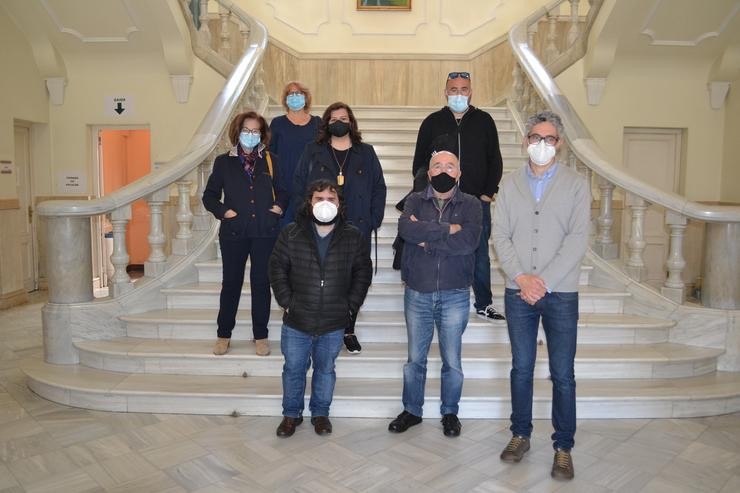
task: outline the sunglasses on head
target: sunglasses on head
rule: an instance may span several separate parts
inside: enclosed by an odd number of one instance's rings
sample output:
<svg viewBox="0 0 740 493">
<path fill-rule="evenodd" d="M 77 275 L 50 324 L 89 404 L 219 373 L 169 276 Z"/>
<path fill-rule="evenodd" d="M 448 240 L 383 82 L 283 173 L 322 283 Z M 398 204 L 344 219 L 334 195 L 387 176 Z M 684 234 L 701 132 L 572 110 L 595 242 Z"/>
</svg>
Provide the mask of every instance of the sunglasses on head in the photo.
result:
<svg viewBox="0 0 740 493">
<path fill-rule="evenodd" d="M 466 79 L 470 79 L 470 73 L 468 72 L 451 72 L 447 75 L 449 80 L 458 78 L 459 77 Z"/>
</svg>

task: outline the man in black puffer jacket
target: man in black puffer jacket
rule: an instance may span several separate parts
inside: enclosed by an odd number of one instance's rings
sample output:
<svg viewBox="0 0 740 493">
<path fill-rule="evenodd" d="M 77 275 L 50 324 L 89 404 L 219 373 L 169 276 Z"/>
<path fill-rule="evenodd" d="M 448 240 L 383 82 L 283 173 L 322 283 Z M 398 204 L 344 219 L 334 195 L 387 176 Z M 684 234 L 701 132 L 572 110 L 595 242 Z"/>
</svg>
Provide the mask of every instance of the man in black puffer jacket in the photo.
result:
<svg viewBox="0 0 740 493">
<path fill-rule="evenodd" d="M 281 332 L 281 349 L 285 359 L 282 376 L 283 388 L 283 419 L 276 432 L 279 437 L 289 437 L 302 422 L 307 369 L 313 364 L 311 397 L 309 405 L 315 432 L 320 435 L 331 434 L 332 428 L 328 415 L 336 379 L 335 360 L 343 344 L 344 329 L 363 303 L 371 282 L 372 268 L 367 242 L 358 229 L 344 221 L 343 201 L 336 183 L 328 180 L 318 180 L 310 183 L 295 221 L 281 231 L 270 259 L 269 269 L 270 281 L 277 303 L 285 310 Z"/>
</svg>

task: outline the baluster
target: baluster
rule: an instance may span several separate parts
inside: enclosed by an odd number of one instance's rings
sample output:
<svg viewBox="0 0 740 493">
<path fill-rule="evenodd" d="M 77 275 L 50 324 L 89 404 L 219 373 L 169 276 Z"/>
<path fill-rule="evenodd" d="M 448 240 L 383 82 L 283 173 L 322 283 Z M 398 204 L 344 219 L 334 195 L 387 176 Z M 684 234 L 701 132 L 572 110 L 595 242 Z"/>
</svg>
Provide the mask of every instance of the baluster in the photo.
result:
<svg viewBox="0 0 740 493">
<path fill-rule="evenodd" d="M 221 23 L 220 32 L 220 40 L 219 53 L 228 60 L 231 60 L 230 25 L 229 19 L 231 15 L 231 11 L 223 7 L 219 6 L 219 15 Z"/>
<path fill-rule="evenodd" d="M 578 38 L 580 34 L 580 26 L 578 10 L 579 6 L 579 0 L 570 0 L 571 12 L 571 22 L 567 37 L 567 46 L 569 47 L 573 45 Z"/>
<path fill-rule="evenodd" d="M 648 204 L 645 200 L 638 196 L 628 192 L 627 195 L 627 203 L 631 213 L 631 230 L 630 237 L 627 243 L 629 255 L 626 267 L 626 272 L 631 278 L 640 282 L 646 278 L 646 267 L 644 262 L 643 255 L 646 246 L 646 242 L 644 238 L 644 222 L 645 214 Z"/>
<path fill-rule="evenodd" d="M 522 71 L 520 67 L 519 63 L 516 63 L 512 72 L 513 81 L 512 88 L 512 92 L 510 98 L 513 108 L 521 114 L 521 103 L 523 88 L 522 75 Z"/>
<path fill-rule="evenodd" d="M 200 6 L 199 17 L 200 27 L 198 31 L 201 41 L 204 45 L 210 47 L 211 45 L 211 34 L 210 30 L 208 26 L 208 0 L 200 0 Z"/>
<path fill-rule="evenodd" d="M 682 279 L 682 272 L 686 265 L 683 255 L 683 241 L 684 235 L 687 225 L 687 218 L 680 214 L 667 209 L 665 220 L 670 230 L 670 242 L 669 253 L 666 263 L 668 274 L 667 278 L 664 284 L 661 288 L 661 293 L 670 299 L 680 304 L 686 300 L 685 285 Z"/>
<path fill-rule="evenodd" d="M 250 26 L 246 23 L 240 21 L 240 33 L 242 45 L 242 53 L 246 52 L 249 44 Z"/>
<path fill-rule="evenodd" d="M 536 22 L 529 26 L 528 25 L 527 34 L 527 38 L 529 47 L 532 53 L 539 55 L 535 48 L 535 43 L 536 35 L 538 31 L 538 22 Z"/>
<path fill-rule="evenodd" d="M 198 167 L 197 173 L 198 183 L 195 195 L 198 200 L 196 204 L 194 214 L 193 229 L 196 231 L 205 231 L 209 229 L 211 225 L 210 213 L 205 208 L 201 199 L 210 173 L 210 169 L 212 161 L 205 159 Z"/>
<path fill-rule="evenodd" d="M 166 187 L 150 195 L 147 200 L 150 208 L 150 231 L 147 237 L 150 248 L 150 254 L 144 265 L 144 272 L 147 277 L 155 277 L 165 272 L 166 268 L 166 256 L 164 250 L 166 239 L 164 232 L 163 208 L 169 199 L 169 187 Z"/>
<path fill-rule="evenodd" d="M 547 13 L 547 18 L 549 26 L 547 37 L 547 43 L 545 51 L 545 59 L 548 64 L 552 62 L 557 56 L 559 52 L 555 43 L 557 35 L 557 17 L 556 12 L 553 10 Z"/>
<path fill-rule="evenodd" d="M 597 177 L 598 186 L 600 190 L 600 213 L 597 219 L 598 231 L 593 249 L 596 253 L 605 259 L 615 259 L 618 255 L 618 246 L 614 241 L 611 234 L 611 228 L 614 222 L 613 215 L 613 193 L 615 185 L 602 177 Z"/>
<path fill-rule="evenodd" d="M 181 180 L 176 183 L 178 190 L 178 209 L 175 217 L 178 224 L 178 230 L 172 242 L 172 253 L 175 255 L 187 255 L 193 239 L 192 226 L 194 216 L 191 211 L 190 200 L 190 189 L 192 182 L 188 180 Z"/>
<path fill-rule="evenodd" d="M 133 285 L 126 270 L 130 258 L 127 252 L 126 243 L 126 229 L 131 217 L 131 205 L 127 205 L 114 210 L 110 215 L 110 220 L 113 230 L 113 252 L 111 256 L 111 262 L 114 267 L 114 273 L 111 279 L 110 288 L 110 295 L 115 298 L 133 289 Z"/>
</svg>

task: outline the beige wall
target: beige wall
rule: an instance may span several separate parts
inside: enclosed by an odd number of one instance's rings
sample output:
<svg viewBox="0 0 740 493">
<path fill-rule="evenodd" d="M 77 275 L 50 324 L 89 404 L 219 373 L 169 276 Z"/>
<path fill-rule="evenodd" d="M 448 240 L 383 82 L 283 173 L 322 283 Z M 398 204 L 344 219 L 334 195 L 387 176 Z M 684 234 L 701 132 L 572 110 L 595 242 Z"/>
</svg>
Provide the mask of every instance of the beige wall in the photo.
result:
<svg viewBox="0 0 740 493">
<path fill-rule="evenodd" d="M 738 150 L 738 143 L 740 140 L 740 79 L 733 81 L 726 101 L 725 112 L 724 147 L 724 157 L 723 161 L 720 200 L 740 204 L 740 153 Z"/>
<path fill-rule="evenodd" d="M 480 0 L 413 0 L 411 12 L 356 11 L 356 0 L 235 0 L 242 8 L 265 24 L 272 38 L 303 53 L 325 53 L 446 54 L 451 55 L 470 54 L 508 31 L 510 26 L 549 1 L 543 0 L 528 0 L 504 1 Z"/>
<path fill-rule="evenodd" d="M 107 55 L 98 58 L 88 55 L 83 58 L 68 58 L 67 63 L 69 78 L 63 106 L 50 106 L 50 120 L 52 147 L 54 151 L 45 182 L 39 182 L 38 194 L 58 195 L 58 177 L 60 172 L 76 172 L 92 178 L 90 125 L 147 125 L 151 131 L 151 162 L 164 162 L 175 156 L 188 142 L 223 84 L 223 79 L 199 60 L 195 61 L 193 82 L 188 103 L 180 104 L 176 102 L 162 59 L 157 53 L 149 56 L 123 54 Z M 104 105 L 106 96 L 124 95 L 132 99 L 132 104 L 119 116 L 111 113 Z M 93 185 L 88 178 L 86 193 L 93 194 Z M 43 189 L 44 184 L 52 188 Z"/>
<path fill-rule="evenodd" d="M 0 9 L 0 47 L 0 65 L 3 69 L 0 79 L 0 160 L 14 160 L 14 119 L 31 122 L 47 122 L 49 117 L 45 84 L 36 67 L 30 45 L 25 40 L 23 36 L 2 9 Z M 15 174 L 10 175 L 0 174 L 0 199 L 17 197 Z"/>
<path fill-rule="evenodd" d="M 607 158 L 615 165 L 622 166 L 623 128 L 631 127 L 687 128 L 686 167 L 684 179 L 686 197 L 692 200 L 715 201 L 720 199 L 723 162 L 723 138 L 727 108 L 713 111 L 710 106 L 706 79 L 710 61 L 695 62 L 678 58 L 617 58 L 612 66 L 601 102 L 596 106 L 587 105 L 583 78 L 583 62 L 579 61 L 557 78 L 557 83 L 604 151 Z"/>
</svg>

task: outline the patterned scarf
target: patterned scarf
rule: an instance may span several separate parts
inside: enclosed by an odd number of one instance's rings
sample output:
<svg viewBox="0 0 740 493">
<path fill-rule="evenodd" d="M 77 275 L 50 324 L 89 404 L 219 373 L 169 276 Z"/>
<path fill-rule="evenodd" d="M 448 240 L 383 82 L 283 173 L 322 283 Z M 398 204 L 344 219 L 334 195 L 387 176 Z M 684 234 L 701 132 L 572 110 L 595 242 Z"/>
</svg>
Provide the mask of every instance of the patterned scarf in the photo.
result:
<svg viewBox="0 0 740 493">
<path fill-rule="evenodd" d="M 256 145 L 251 152 L 247 153 L 244 151 L 240 145 L 237 145 L 238 156 L 243 166 L 245 171 L 249 174 L 250 178 L 253 179 L 255 163 L 258 155 L 258 150 Z"/>
</svg>

